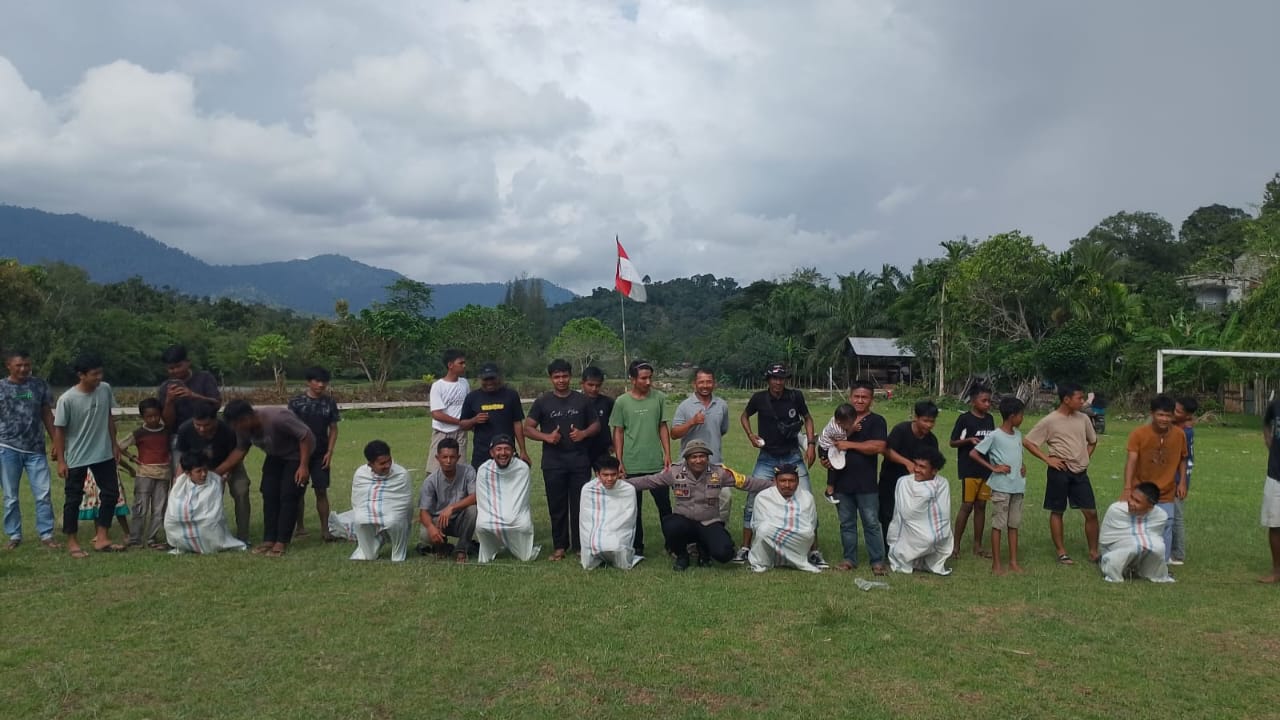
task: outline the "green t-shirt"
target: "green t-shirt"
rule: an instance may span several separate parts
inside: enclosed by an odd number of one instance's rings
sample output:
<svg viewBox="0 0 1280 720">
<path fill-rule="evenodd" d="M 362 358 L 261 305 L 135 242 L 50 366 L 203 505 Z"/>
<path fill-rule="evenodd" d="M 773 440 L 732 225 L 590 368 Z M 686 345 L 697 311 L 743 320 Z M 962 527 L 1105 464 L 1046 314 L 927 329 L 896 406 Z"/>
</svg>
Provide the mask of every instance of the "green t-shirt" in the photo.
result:
<svg viewBox="0 0 1280 720">
<path fill-rule="evenodd" d="M 103 381 L 92 393 L 86 393 L 73 386 L 59 397 L 54 414 L 54 425 L 65 429 L 65 463 L 72 468 L 82 467 L 113 459 L 116 439 L 111 435 L 109 423 L 112 409 L 115 405 L 111 386 Z"/>
<path fill-rule="evenodd" d="M 623 456 L 621 460 L 627 474 L 652 474 L 662 470 L 664 457 L 658 429 L 664 420 L 665 394 L 652 389 L 645 399 L 637 399 L 628 392 L 621 395 L 616 399 L 610 419 L 610 428 L 623 428 Z"/>
</svg>

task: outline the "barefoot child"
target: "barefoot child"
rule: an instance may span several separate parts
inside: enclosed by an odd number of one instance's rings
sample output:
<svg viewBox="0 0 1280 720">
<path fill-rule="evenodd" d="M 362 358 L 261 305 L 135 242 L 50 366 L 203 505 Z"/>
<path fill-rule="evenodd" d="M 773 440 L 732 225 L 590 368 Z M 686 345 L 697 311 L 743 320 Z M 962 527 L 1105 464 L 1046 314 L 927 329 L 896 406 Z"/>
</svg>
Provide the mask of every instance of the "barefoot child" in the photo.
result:
<svg viewBox="0 0 1280 720">
<path fill-rule="evenodd" d="M 136 465 L 133 512 L 135 519 L 129 541 L 129 546 L 140 546 L 144 544 L 153 549 L 166 550 L 170 547 L 158 539 L 163 526 L 171 476 L 170 432 L 163 421 L 161 405 L 156 398 L 146 398 L 139 403 L 138 408 L 143 424 L 120 441 L 120 448 Z M 133 447 L 137 448 L 137 455 L 126 452 Z"/>
<path fill-rule="evenodd" d="M 999 403 L 1002 424 L 996 431 L 986 436 L 970 453 L 971 461 L 991 472 L 988 481 L 993 509 L 991 540 L 992 559 L 992 572 L 997 575 L 1006 574 L 1001 559 L 1001 533 L 1007 533 L 1010 559 L 1008 569 L 1016 573 L 1022 573 L 1017 557 L 1018 537 L 1025 491 L 1025 467 L 1022 461 L 1022 436 L 1019 427 L 1023 420 L 1024 403 L 1013 397 L 1005 397 Z"/>
<path fill-rule="evenodd" d="M 991 404 L 991 390 L 982 386 L 976 386 L 970 394 L 970 410 L 960 415 L 957 419 L 951 435 L 950 446 L 957 449 L 957 472 L 962 485 L 962 504 L 955 519 L 955 544 L 952 554 L 952 560 L 958 558 L 967 523 L 972 512 L 974 521 L 973 554 L 984 557 L 989 555 L 982 542 L 985 522 L 986 504 L 991 495 L 991 489 L 987 482 L 989 471 L 971 460 L 970 451 L 995 429 L 995 422 L 989 411 Z"/>
</svg>

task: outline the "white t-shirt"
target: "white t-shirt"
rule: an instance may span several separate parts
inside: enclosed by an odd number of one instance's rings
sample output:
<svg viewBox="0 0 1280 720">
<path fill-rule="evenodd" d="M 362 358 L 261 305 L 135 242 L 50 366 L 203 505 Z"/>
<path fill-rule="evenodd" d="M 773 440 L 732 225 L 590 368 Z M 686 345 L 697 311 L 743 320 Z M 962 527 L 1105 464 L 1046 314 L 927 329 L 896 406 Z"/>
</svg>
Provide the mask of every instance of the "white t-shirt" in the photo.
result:
<svg viewBox="0 0 1280 720">
<path fill-rule="evenodd" d="M 440 410 L 452 417 L 460 417 L 465 400 L 469 392 L 469 383 L 464 377 L 452 382 L 442 379 L 437 380 L 431 385 L 430 394 L 430 411 Z M 459 425 L 455 424 L 442 422 L 433 418 L 432 423 L 433 430 L 444 432 L 455 432 L 461 429 Z"/>
</svg>

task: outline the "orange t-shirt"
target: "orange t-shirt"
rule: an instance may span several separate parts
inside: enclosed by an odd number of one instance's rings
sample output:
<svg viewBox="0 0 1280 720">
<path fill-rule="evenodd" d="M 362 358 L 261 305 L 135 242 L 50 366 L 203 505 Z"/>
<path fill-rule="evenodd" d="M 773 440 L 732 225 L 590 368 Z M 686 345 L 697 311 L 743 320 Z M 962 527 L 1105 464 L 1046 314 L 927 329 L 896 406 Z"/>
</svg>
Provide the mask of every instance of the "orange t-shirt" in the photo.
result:
<svg viewBox="0 0 1280 720">
<path fill-rule="evenodd" d="M 1178 427 L 1172 427 L 1164 434 L 1157 433 L 1153 426 L 1148 423 L 1137 428 L 1129 435 L 1127 449 L 1129 453 L 1137 452 L 1134 485 L 1144 482 L 1153 482 L 1160 490 L 1160 503 L 1174 502 L 1176 482 L 1180 465 L 1187 457 L 1186 435 Z"/>
</svg>

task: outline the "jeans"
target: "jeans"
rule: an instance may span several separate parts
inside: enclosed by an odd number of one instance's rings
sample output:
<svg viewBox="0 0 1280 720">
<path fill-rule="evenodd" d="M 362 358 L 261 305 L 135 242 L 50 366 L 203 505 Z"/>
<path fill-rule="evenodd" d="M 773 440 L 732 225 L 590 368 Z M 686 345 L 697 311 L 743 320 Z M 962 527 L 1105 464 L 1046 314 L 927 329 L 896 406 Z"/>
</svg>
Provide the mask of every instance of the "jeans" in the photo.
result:
<svg viewBox="0 0 1280 720">
<path fill-rule="evenodd" d="M 0 484 L 3 488 L 4 499 L 3 528 L 11 540 L 18 541 L 22 540 L 22 522 L 19 495 L 21 475 L 25 469 L 35 502 L 36 516 L 36 527 L 39 537 L 43 540 L 52 539 L 54 531 L 54 519 L 50 493 L 51 475 L 47 457 L 42 453 L 25 453 L 7 448 L 0 448 Z"/>
<path fill-rule="evenodd" d="M 1185 527 L 1183 509 L 1185 500 L 1175 499 L 1173 506 L 1173 512 L 1170 517 L 1169 523 L 1172 528 L 1172 534 L 1171 541 L 1168 546 L 1168 559 L 1185 560 L 1186 554 L 1186 546 Z"/>
<path fill-rule="evenodd" d="M 837 507 L 840 524 L 840 533 L 844 559 L 856 566 L 858 562 L 858 521 L 861 516 L 863 535 L 866 543 L 870 563 L 874 565 L 883 564 L 885 560 L 885 545 L 878 515 L 879 497 L 877 493 L 853 494 L 836 493 L 835 497 L 840 501 Z"/>
<path fill-rule="evenodd" d="M 794 464 L 797 468 L 800 487 L 807 492 L 811 492 L 808 468 L 805 464 L 803 454 L 798 449 L 792 453 L 785 456 L 776 457 L 761 450 L 752 472 L 753 477 L 773 481 L 776 467 L 785 464 Z M 757 493 L 749 493 L 744 504 L 743 521 L 744 531 L 752 528 L 752 518 L 755 499 Z"/>
<path fill-rule="evenodd" d="M 1174 521 L 1175 513 L 1179 513 L 1178 503 L 1174 502 L 1167 503 L 1158 503 L 1156 506 L 1165 511 L 1168 517 L 1163 533 L 1163 538 L 1165 546 L 1164 559 L 1167 564 L 1171 556 L 1174 532 Z"/>
</svg>

